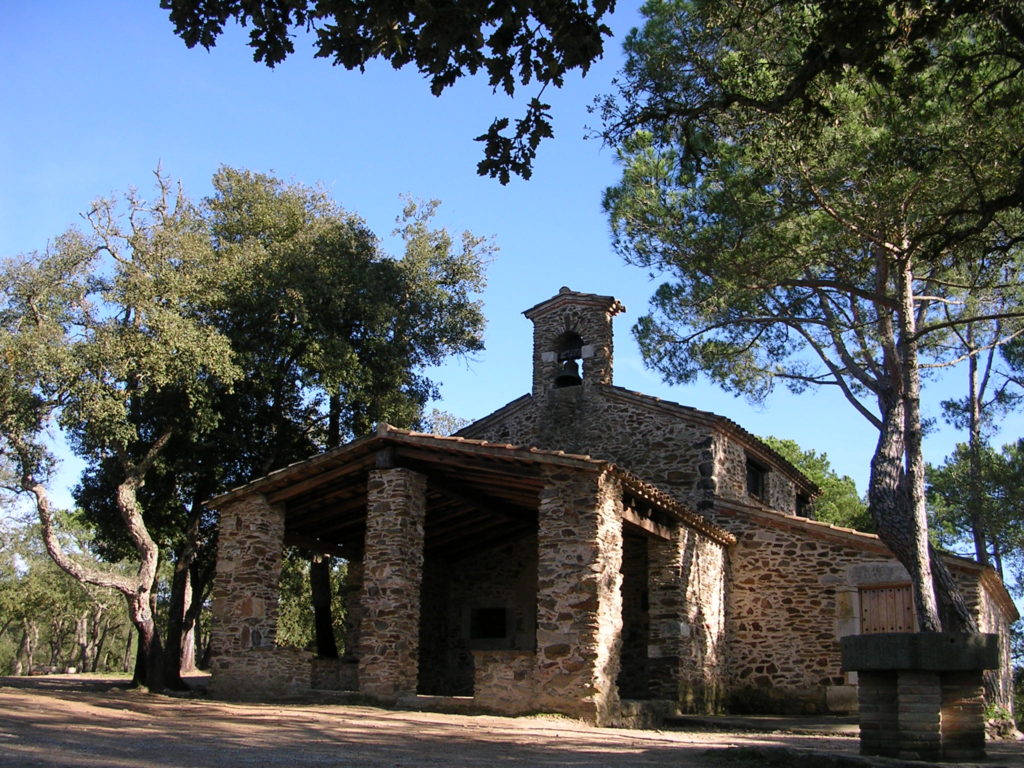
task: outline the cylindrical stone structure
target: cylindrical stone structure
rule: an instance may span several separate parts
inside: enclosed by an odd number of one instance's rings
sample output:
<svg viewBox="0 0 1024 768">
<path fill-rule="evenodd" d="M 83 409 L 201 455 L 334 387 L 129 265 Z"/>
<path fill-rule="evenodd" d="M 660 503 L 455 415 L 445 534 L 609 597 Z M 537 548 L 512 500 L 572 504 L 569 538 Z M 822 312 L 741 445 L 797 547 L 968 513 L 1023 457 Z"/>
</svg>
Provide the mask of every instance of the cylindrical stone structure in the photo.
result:
<svg viewBox="0 0 1024 768">
<path fill-rule="evenodd" d="M 360 692 L 385 701 L 392 701 L 403 695 L 416 693 L 418 678 L 420 594 L 422 584 L 426 477 L 408 469 L 396 468 L 370 471 L 368 481 L 366 530 L 363 563 L 363 588 L 360 603 L 361 611 L 358 671 Z"/>
<path fill-rule="evenodd" d="M 983 670 L 998 667 L 999 637 L 994 634 L 965 634 L 941 632 L 918 633 L 883 633 L 845 636 L 841 639 L 844 669 L 858 672 L 862 754 L 920 760 L 983 760 L 985 729 L 983 685 Z"/>
</svg>

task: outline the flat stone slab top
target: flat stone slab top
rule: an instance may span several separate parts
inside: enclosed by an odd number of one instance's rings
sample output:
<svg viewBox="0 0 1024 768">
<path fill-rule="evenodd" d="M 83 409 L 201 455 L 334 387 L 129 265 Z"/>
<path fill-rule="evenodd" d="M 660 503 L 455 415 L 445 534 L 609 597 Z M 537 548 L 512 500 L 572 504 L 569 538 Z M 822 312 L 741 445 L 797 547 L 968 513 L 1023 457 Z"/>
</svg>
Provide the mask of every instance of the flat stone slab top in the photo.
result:
<svg viewBox="0 0 1024 768">
<path fill-rule="evenodd" d="M 917 633 L 883 633 L 847 636 L 841 639 L 843 668 L 848 671 L 884 671 L 903 670 L 944 672 L 971 671 L 999 668 L 998 634 L 967 634 L 940 632 Z"/>
</svg>

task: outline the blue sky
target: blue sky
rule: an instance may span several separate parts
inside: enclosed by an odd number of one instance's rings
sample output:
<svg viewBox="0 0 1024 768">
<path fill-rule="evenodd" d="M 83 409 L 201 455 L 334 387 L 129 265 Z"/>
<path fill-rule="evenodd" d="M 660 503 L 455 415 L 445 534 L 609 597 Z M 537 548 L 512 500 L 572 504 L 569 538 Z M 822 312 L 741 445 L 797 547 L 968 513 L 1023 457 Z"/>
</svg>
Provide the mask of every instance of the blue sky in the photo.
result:
<svg viewBox="0 0 1024 768">
<path fill-rule="evenodd" d="M 485 352 L 434 371 L 444 390 L 440 407 L 464 418 L 477 418 L 530 390 L 531 328 L 520 312 L 568 286 L 577 291 L 615 295 L 629 310 L 616 321 L 615 384 L 727 416 L 755 434 L 780 436 L 827 454 L 838 473 L 851 475 L 863 493 L 877 434 L 838 394 L 822 391 L 793 396 L 781 390 L 760 407 L 728 395 L 706 381 L 685 387 L 668 387 L 644 367 L 629 328 L 643 312 L 657 283 L 613 253 L 600 201 L 603 190 L 618 179 L 613 152 L 585 136 L 597 120 L 586 112 L 594 97 L 607 91 L 621 60 L 621 39 L 640 20 L 634 3 L 624 2 L 611 22 L 616 34 L 604 58 L 585 78 L 570 76 L 564 89 L 544 94 L 554 109 L 556 138 L 542 145 L 533 180 L 506 185 L 475 175 L 482 145 L 473 141 L 496 116 L 520 114 L 505 96 L 493 95 L 483 80 L 464 81 L 435 99 L 419 74 L 377 63 L 362 75 L 333 67 L 303 49 L 273 71 L 253 62 L 242 31 L 231 27 L 213 51 L 190 50 L 178 39 L 157 0 L 54 0 L 0 3 L 0 101 L 5 116 L 0 130 L 0 258 L 38 249 L 77 221 L 92 199 L 135 187 L 148 190 L 157 165 L 197 199 L 209 193 L 211 175 L 223 163 L 309 184 L 320 182 L 346 209 L 358 213 L 387 241 L 404 194 L 443 201 L 439 221 L 453 231 L 492 236 L 500 249 L 489 270 L 489 285 L 483 297 L 488 324 Z M 941 424 L 926 440 L 926 459 L 939 463 L 962 436 Z M 966 381 L 966 373 L 955 372 L 949 380 L 925 385 L 925 414 L 938 417 L 938 401 Z M 1018 413 L 1004 420 L 997 444 L 1018 438 L 1024 421 Z"/>
</svg>

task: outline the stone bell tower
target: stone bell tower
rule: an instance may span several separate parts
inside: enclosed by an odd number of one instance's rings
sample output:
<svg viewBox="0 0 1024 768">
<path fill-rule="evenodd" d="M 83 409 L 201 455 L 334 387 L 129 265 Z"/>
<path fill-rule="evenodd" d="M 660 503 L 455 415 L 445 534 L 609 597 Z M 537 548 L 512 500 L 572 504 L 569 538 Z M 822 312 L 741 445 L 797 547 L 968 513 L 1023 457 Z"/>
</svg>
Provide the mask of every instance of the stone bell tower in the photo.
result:
<svg viewBox="0 0 1024 768">
<path fill-rule="evenodd" d="M 525 311 L 524 315 L 534 324 L 533 367 L 533 397 L 544 400 L 552 391 L 612 383 L 613 344 L 612 319 L 619 313 L 625 311 L 625 307 L 613 297 L 581 293 L 562 287 L 557 295 Z"/>
</svg>

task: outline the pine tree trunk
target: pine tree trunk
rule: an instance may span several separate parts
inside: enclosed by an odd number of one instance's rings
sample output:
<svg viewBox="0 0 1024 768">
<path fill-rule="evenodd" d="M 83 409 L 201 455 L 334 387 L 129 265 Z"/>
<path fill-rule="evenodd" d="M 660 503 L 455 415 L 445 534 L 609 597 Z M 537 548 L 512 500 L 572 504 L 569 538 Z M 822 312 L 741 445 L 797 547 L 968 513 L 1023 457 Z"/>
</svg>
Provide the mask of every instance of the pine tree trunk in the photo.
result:
<svg viewBox="0 0 1024 768">
<path fill-rule="evenodd" d="M 884 354 L 884 366 L 889 373 L 890 390 L 878 394 L 882 423 L 879 439 L 872 461 L 869 494 L 869 506 L 880 538 L 909 572 L 920 631 L 932 632 L 943 631 L 943 617 L 948 631 L 973 631 L 975 625 L 957 584 L 941 560 L 941 556 L 931 548 L 928 535 L 920 405 L 920 370 L 916 337 L 913 276 L 908 263 L 897 276 L 901 300 Z"/>
<path fill-rule="evenodd" d="M 968 493 L 968 513 L 972 530 L 977 560 L 981 565 L 989 565 L 989 560 L 983 516 L 981 450 L 982 446 L 981 429 L 981 394 L 979 389 L 977 355 L 971 355 L 968 360 L 969 372 L 969 461 L 970 469 Z M 972 327 L 967 327 L 967 339 L 969 344 L 973 342 Z"/>
<path fill-rule="evenodd" d="M 916 512 L 904 469 L 905 448 L 903 428 L 903 404 L 898 402 L 891 405 L 889 413 L 883 415 L 883 426 L 872 462 L 869 494 L 869 506 L 879 536 L 909 572 L 919 625 L 923 631 L 941 631 L 937 600 L 935 596 L 928 552 L 927 531 Z"/>
<path fill-rule="evenodd" d="M 919 626 L 922 631 L 941 631 L 942 627 L 932 573 L 924 498 L 924 465 L 922 453 L 919 396 L 919 371 L 916 344 L 913 340 L 915 328 L 912 275 L 907 264 L 894 276 L 899 282 L 901 303 L 895 314 L 896 323 L 888 328 L 889 341 L 884 350 L 883 362 L 888 373 L 889 390 L 878 394 L 882 424 L 879 439 L 871 464 L 869 506 L 879 536 L 909 572 Z"/>
</svg>

